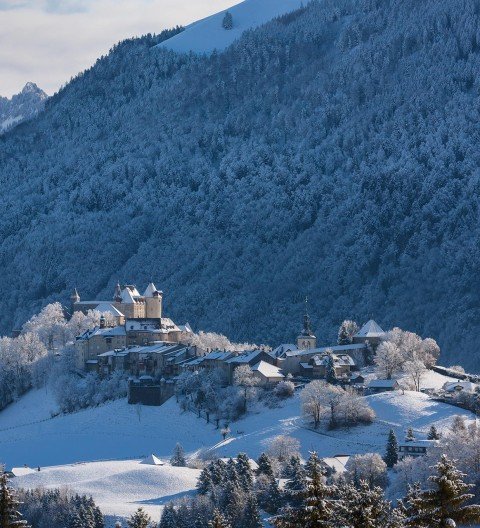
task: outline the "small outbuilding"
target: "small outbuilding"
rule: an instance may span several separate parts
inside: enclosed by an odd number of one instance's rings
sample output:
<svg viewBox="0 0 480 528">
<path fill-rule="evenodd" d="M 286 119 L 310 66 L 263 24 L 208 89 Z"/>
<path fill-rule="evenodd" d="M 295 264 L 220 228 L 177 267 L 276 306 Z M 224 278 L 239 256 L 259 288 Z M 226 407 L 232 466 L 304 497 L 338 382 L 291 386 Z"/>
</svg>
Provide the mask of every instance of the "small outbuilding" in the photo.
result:
<svg viewBox="0 0 480 528">
<path fill-rule="evenodd" d="M 375 379 L 370 381 L 368 385 L 368 389 L 369 393 L 374 394 L 378 393 L 394 391 L 399 389 L 399 385 L 397 380 L 391 379 Z"/>
</svg>

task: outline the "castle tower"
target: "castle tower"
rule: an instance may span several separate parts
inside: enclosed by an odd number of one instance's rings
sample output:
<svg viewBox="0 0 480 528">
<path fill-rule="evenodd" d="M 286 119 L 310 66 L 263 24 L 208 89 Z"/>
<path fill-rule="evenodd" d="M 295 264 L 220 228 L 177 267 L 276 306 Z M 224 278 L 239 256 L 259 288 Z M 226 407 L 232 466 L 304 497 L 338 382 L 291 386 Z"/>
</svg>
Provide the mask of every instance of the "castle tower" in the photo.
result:
<svg viewBox="0 0 480 528">
<path fill-rule="evenodd" d="M 162 305 L 163 293 L 157 289 L 153 283 L 150 283 L 147 287 L 144 293 L 145 300 L 146 304 L 146 317 L 154 319 L 162 319 Z"/>
<path fill-rule="evenodd" d="M 308 300 L 306 297 L 305 302 L 305 312 L 303 320 L 303 328 L 300 334 L 297 338 L 297 348 L 301 350 L 307 349 L 311 349 L 316 348 L 316 337 L 313 333 L 311 326 L 311 322 L 308 313 Z"/>
<path fill-rule="evenodd" d="M 76 288 L 74 288 L 74 290 L 70 298 L 71 304 L 71 314 L 72 316 L 75 311 L 75 304 L 79 302 L 80 302 L 80 297 Z"/>
</svg>

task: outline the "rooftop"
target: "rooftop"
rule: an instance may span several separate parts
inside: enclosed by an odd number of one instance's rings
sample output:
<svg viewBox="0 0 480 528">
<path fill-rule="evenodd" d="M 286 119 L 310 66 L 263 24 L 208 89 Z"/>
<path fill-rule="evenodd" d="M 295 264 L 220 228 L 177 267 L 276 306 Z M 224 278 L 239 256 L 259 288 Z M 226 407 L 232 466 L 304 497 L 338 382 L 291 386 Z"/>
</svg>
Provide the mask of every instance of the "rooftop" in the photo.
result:
<svg viewBox="0 0 480 528">
<path fill-rule="evenodd" d="M 366 323 L 362 327 L 354 336 L 355 337 L 367 338 L 372 337 L 381 337 L 386 334 L 381 327 L 373 320 L 370 320 Z"/>
</svg>

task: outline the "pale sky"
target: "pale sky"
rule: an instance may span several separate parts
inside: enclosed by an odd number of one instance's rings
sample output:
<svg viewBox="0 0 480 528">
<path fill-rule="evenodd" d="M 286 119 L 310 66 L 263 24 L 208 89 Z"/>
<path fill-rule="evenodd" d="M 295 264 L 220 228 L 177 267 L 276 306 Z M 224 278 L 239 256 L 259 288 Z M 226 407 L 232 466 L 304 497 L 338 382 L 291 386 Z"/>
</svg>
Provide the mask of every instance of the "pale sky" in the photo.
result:
<svg viewBox="0 0 480 528">
<path fill-rule="evenodd" d="M 125 38 L 149 33 L 158 33 L 163 29 L 178 25 L 184 25 L 234 5 L 241 0 L 0 0 L 0 95 L 9 97 L 22 89 L 26 82 L 34 82 L 50 95 L 77 73 L 92 65 L 98 57 L 108 52 L 112 45 Z"/>
</svg>

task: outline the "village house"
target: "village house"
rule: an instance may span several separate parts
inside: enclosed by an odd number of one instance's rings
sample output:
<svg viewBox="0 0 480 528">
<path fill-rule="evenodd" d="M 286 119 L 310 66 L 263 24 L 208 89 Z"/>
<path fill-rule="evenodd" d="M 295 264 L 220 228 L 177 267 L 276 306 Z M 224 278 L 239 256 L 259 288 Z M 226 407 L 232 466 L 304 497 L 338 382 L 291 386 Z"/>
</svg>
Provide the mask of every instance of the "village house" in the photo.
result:
<svg viewBox="0 0 480 528">
<path fill-rule="evenodd" d="M 407 457 L 414 457 L 425 456 L 430 448 L 434 447 L 439 442 L 435 440 L 415 440 L 404 440 L 403 442 L 399 442 L 398 453 L 399 461 Z"/>
<path fill-rule="evenodd" d="M 353 337 L 353 343 L 358 344 L 366 344 L 368 343 L 373 346 L 376 347 L 385 336 L 386 334 L 382 328 L 373 320 L 369 320 Z"/>
<path fill-rule="evenodd" d="M 343 378 L 346 379 L 350 377 L 351 373 L 356 367 L 354 360 L 347 354 L 336 354 L 332 353 L 328 351 L 312 356 L 309 361 L 300 363 L 300 375 L 314 379 L 324 379 L 326 376 L 326 371 L 330 354 L 333 360 L 336 377 L 339 379 Z"/>
<path fill-rule="evenodd" d="M 398 390 L 400 386 L 397 380 L 393 379 L 374 379 L 369 382 L 367 389 L 370 394 L 374 394 L 393 391 Z"/>
<path fill-rule="evenodd" d="M 469 381 L 464 381 L 458 380 L 460 381 L 447 382 L 443 384 L 442 390 L 449 395 L 462 393 L 474 394 L 479 386 Z"/>
<path fill-rule="evenodd" d="M 262 387 L 271 387 L 276 385 L 285 379 L 285 377 L 281 371 L 280 367 L 275 366 L 264 361 L 260 361 L 259 363 L 252 366 L 253 376 L 258 379 L 258 384 Z"/>
</svg>

